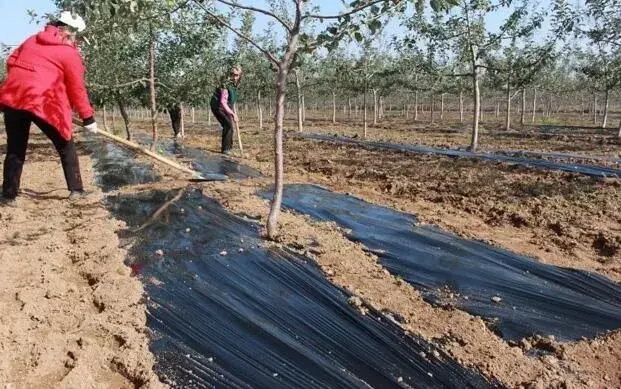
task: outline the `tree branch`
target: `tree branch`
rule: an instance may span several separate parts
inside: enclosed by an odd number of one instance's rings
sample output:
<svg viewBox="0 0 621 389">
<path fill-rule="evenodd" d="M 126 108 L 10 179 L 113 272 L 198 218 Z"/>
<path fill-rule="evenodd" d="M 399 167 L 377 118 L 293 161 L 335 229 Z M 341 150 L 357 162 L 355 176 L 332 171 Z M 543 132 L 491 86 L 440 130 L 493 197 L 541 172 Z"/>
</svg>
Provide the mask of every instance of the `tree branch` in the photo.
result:
<svg viewBox="0 0 621 389">
<path fill-rule="evenodd" d="M 205 13 L 206 13 L 214 19 L 220 24 L 227 28 L 236 35 L 249 43 L 257 49 L 267 57 L 271 61 L 278 66 L 278 60 L 268 51 L 255 42 L 250 38 L 246 36 L 233 27 L 231 25 L 215 14 L 207 9 L 204 5 L 197 0 L 193 0 L 199 7 L 203 9 Z"/>
<path fill-rule="evenodd" d="M 352 15 L 365 9 L 383 2 L 387 0 L 375 0 L 371 2 L 344 13 L 336 15 L 325 15 L 307 14 L 302 16 L 302 20 L 310 18 L 319 19 L 337 19 Z"/>
<path fill-rule="evenodd" d="M 289 32 L 291 32 L 291 27 L 281 18 L 272 12 L 262 9 L 250 6 L 246 6 L 241 4 L 234 3 L 224 0 L 214 0 L 218 2 L 235 8 L 247 10 L 263 14 L 267 16 L 271 17 L 277 21 Z"/>
</svg>

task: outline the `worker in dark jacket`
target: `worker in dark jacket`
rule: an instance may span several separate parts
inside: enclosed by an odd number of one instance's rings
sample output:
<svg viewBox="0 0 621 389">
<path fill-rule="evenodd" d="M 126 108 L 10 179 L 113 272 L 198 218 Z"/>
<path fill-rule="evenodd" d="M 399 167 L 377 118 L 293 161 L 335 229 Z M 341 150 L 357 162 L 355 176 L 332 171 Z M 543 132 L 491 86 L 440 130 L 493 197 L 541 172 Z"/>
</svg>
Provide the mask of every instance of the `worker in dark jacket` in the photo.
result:
<svg viewBox="0 0 621 389">
<path fill-rule="evenodd" d="M 2 195 L 5 202 L 12 202 L 17 197 L 28 142 L 30 125 L 34 122 L 53 143 L 60 157 L 65 177 L 71 198 L 80 197 L 86 194 L 83 188 L 77 154 L 73 139 L 72 114 L 74 108 L 82 118 L 85 129 L 93 133 L 97 133 L 97 125 L 94 119 L 94 110 L 89 101 L 84 80 L 85 69 L 76 44 L 76 33 L 84 30 L 86 26 L 82 18 L 69 12 L 63 12 L 58 19 L 47 25 L 43 31 L 29 38 L 10 55 L 7 62 L 7 77 L 0 86 L 0 110 L 4 112 L 4 120 L 7 137 L 7 153 L 4 163 Z"/>
<path fill-rule="evenodd" d="M 232 68 L 229 74 L 229 79 L 221 83 L 216 89 L 211 99 L 210 105 L 212 112 L 222 127 L 222 137 L 221 152 L 228 156 L 231 152 L 233 141 L 233 122 L 238 123 L 238 118 L 235 109 L 235 104 L 237 100 L 238 94 L 237 88 L 241 80 L 242 69 L 239 65 Z"/>
</svg>

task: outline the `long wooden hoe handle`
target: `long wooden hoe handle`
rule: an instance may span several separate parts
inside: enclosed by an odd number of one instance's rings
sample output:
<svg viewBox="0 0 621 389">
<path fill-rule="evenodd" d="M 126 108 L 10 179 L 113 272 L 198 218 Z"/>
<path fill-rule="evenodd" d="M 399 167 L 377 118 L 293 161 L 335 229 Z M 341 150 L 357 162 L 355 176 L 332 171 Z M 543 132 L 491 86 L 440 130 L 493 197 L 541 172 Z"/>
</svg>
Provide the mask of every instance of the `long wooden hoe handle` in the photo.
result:
<svg viewBox="0 0 621 389">
<path fill-rule="evenodd" d="M 244 157 L 244 154 L 242 142 L 240 133 L 239 124 L 238 122 L 235 122 L 235 131 L 237 135 L 240 151 L 242 158 Z"/>
<path fill-rule="evenodd" d="M 142 153 L 154 159 L 178 170 L 187 173 L 191 175 L 193 179 L 203 180 L 204 178 L 200 173 L 179 164 L 171 160 L 140 146 L 137 144 L 103 130 L 98 130 L 98 134 L 115 141 L 128 147 L 134 150 Z M 73 123 L 81 128 L 82 124 L 79 120 L 75 119 L 74 118 Z"/>
</svg>

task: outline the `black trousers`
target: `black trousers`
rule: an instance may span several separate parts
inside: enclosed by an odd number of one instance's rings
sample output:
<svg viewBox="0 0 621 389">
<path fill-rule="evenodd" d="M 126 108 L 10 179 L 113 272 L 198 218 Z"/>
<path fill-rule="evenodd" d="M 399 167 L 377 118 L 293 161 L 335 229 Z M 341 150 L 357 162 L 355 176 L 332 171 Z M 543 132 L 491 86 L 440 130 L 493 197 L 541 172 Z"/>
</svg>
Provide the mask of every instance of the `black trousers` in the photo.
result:
<svg viewBox="0 0 621 389">
<path fill-rule="evenodd" d="M 211 106 L 212 112 L 220 124 L 222 128 L 222 136 L 221 151 L 223 152 L 232 150 L 233 140 L 233 120 L 224 110 Z"/>
<path fill-rule="evenodd" d="M 29 112 L 4 108 L 4 120 L 7 137 L 7 150 L 6 157 L 4 162 L 3 196 L 7 198 L 16 198 L 20 186 L 21 176 L 28 144 L 30 126 L 33 121 L 53 143 L 60 157 L 67 185 L 70 191 L 83 189 L 78 158 L 75 145 L 72 139 L 68 141 L 63 138 L 55 128 Z"/>
<path fill-rule="evenodd" d="M 171 123 L 175 137 L 179 134 L 181 127 L 181 110 L 179 106 L 175 105 L 176 106 L 171 106 L 168 108 L 168 112 L 171 120 Z"/>
</svg>

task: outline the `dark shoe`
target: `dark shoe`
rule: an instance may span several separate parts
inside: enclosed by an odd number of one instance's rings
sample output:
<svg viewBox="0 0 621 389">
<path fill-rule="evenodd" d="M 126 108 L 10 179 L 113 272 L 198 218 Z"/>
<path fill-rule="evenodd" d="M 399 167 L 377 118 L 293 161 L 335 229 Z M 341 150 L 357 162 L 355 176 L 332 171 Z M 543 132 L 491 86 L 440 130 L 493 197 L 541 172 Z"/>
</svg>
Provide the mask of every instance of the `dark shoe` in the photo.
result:
<svg viewBox="0 0 621 389">
<path fill-rule="evenodd" d="M 7 197 L 3 196 L 1 197 L 0 198 L 0 205 L 3 206 L 14 207 L 18 204 L 17 203 L 16 197 Z"/>
<path fill-rule="evenodd" d="M 75 190 L 71 191 L 68 197 L 68 199 L 73 200 L 84 198 L 86 198 L 93 192 L 89 191 L 86 191 L 82 189 L 83 190 Z"/>
<path fill-rule="evenodd" d="M 227 156 L 230 156 L 232 154 L 232 150 L 224 150 L 222 153 Z"/>
</svg>

